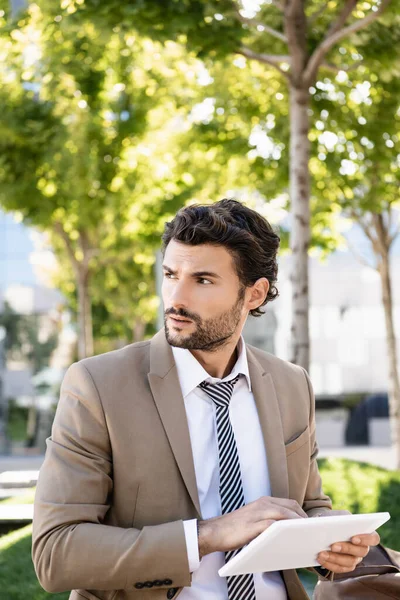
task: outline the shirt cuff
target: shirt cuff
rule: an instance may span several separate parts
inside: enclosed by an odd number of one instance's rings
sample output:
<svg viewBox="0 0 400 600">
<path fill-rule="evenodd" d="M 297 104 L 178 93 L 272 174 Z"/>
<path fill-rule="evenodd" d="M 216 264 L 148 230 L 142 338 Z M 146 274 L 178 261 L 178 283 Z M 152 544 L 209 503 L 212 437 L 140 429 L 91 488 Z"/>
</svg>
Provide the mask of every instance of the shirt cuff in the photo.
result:
<svg viewBox="0 0 400 600">
<path fill-rule="evenodd" d="M 188 557 L 189 569 L 191 573 L 198 569 L 200 562 L 198 545 L 197 522 L 197 518 L 192 520 L 187 520 L 183 521 L 187 552 Z"/>
</svg>

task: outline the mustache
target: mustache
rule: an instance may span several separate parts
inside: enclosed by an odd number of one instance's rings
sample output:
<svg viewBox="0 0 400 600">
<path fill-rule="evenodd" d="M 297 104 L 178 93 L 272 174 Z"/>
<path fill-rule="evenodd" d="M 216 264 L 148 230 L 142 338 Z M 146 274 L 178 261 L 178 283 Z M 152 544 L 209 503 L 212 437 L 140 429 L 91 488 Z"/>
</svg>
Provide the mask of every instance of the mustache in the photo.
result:
<svg viewBox="0 0 400 600">
<path fill-rule="evenodd" d="M 166 310 L 165 313 L 166 316 L 171 315 L 175 315 L 175 316 L 184 318 L 189 319 L 197 323 L 201 322 L 200 321 L 200 318 L 196 315 L 190 313 L 184 309 L 180 309 L 176 310 L 171 308 Z"/>
</svg>

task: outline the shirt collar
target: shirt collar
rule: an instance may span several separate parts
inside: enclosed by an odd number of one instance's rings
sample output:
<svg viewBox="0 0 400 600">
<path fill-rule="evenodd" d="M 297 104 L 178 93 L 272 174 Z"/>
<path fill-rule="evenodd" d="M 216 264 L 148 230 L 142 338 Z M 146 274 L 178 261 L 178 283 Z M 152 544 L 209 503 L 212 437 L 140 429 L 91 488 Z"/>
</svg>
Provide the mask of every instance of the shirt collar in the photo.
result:
<svg viewBox="0 0 400 600">
<path fill-rule="evenodd" d="M 239 374 L 243 374 L 246 378 L 249 390 L 251 393 L 251 384 L 248 366 L 246 348 L 243 336 L 241 336 L 238 343 L 238 358 L 230 374 L 222 379 L 211 377 L 189 350 L 172 346 L 172 350 L 177 369 L 180 384 L 182 392 L 184 398 L 195 389 L 201 382 L 206 381 L 213 383 L 218 383 L 222 381 L 226 381 L 235 377 Z"/>
</svg>

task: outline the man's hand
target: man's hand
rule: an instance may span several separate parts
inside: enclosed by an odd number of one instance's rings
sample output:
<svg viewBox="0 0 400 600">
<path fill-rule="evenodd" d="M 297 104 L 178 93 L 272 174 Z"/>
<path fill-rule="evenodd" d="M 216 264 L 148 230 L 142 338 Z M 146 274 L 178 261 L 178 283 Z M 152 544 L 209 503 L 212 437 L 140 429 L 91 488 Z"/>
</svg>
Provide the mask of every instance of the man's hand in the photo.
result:
<svg viewBox="0 0 400 600">
<path fill-rule="evenodd" d="M 237 510 L 222 516 L 200 521 L 199 526 L 199 550 L 200 558 L 207 554 L 217 551 L 228 551 L 240 548 L 250 542 L 274 522 L 278 520 L 300 518 L 308 518 L 306 514 L 295 500 L 266 497 L 262 497 L 257 500 L 246 505 Z"/>
<path fill-rule="evenodd" d="M 331 546 L 331 551 L 320 553 L 317 558 L 323 568 L 325 568 L 335 573 L 344 573 L 353 571 L 368 553 L 370 546 L 374 546 L 378 545 L 380 541 L 380 535 L 376 532 L 369 534 L 364 534 L 353 537 L 350 542 L 342 542 L 336 543 Z"/>
</svg>

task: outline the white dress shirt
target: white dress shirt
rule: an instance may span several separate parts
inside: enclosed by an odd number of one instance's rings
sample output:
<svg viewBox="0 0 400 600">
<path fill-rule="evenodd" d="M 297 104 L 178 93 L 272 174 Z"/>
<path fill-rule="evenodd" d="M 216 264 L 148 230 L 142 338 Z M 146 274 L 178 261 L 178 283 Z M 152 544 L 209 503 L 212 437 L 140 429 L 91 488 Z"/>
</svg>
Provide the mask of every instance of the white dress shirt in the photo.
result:
<svg viewBox="0 0 400 600">
<path fill-rule="evenodd" d="M 204 380 L 213 383 L 230 380 L 239 374 L 243 374 L 235 386 L 230 405 L 230 415 L 236 441 L 240 465 L 245 503 L 247 504 L 263 496 L 271 495 L 270 484 L 264 442 L 250 380 L 244 340 L 241 336 L 238 347 L 238 359 L 231 373 L 223 379 L 214 378 L 209 375 L 189 350 L 172 347 L 187 416 L 202 518 L 206 519 L 222 515 L 219 492 L 219 464 L 216 431 L 215 405 L 211 398 L 198 386 Z M 197 520 L 184 521 L 186 541 L 190 570 L 192 574 L 192 587 L 185 587 L 179 596 L 180 600 L 228 600 L 226 579 L 219 576 L 218 571 L 225 563 L 224 552 L 211 553 L 199 560 L 197 530 Z M 286 589 L 279 571 L 270 573 L 255 574 L 254 579 L 257 600 L 287 600 Z"/>
</svg>

